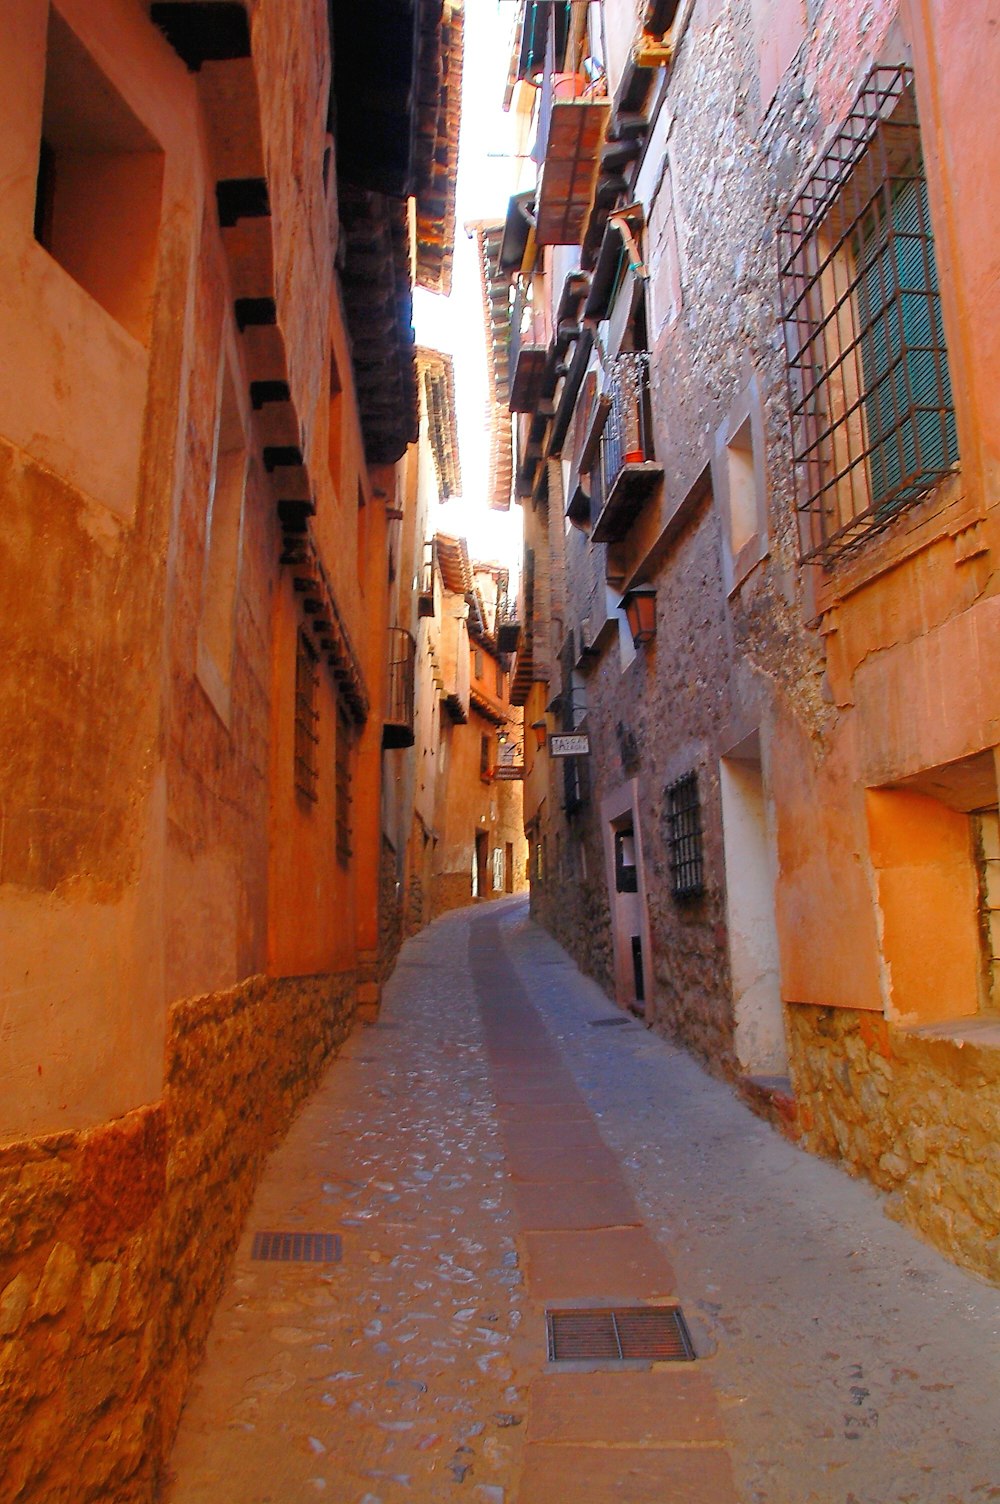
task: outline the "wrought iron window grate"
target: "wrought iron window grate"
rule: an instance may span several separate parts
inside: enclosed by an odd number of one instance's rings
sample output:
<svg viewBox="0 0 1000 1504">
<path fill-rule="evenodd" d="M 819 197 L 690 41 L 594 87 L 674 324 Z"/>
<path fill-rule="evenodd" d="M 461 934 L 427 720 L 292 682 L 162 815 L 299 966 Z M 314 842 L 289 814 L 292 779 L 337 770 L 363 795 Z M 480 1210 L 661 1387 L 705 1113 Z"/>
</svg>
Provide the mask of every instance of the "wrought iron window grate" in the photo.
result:
<svg viewBox="0 0 1000 1504">
<path fill-rule="evenodd" d="M 318 728 L 319 714 L 317 706 L 319 680 L 318 653 L 304 631 L 300 629 L 297 638 L 295 693 L 294 754 L 295 787 L 309 802 L 316 802 L 318 779 Z"/>
<path fill-rule="evenodd" d="M 828 562 L 887 525 L 900 510 L 921 498 L 951 471 L 959 457 L 912 73 L 907 66 L 877 67 L 872 71 L 847 116 L 779 228 L 778 244 L 802 559 Z"/>
<path fill-rule="evenodd" d="M 671 890 L 674 897 L 683 900 L 700 896 L 704 888 L 703 844 L 697 774 L 691 771 L 667 787 L 668 844 L 671 872 Z"/>
</svg>

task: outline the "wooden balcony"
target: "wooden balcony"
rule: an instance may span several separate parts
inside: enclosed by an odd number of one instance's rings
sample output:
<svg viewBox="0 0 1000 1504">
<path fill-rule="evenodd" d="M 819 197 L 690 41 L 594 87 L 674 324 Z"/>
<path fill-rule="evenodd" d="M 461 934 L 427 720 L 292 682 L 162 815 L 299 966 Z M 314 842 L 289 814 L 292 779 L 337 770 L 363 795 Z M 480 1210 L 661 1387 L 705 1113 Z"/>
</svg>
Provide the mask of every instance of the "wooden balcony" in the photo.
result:
<svg viewBox="0 0 1000 1504">
<path fill-rule="evenodd" d="M 521 624 L 516 602 L 505 609 L 503 613 L 498 612 L 496 620 L 496 640 L 498 651 L 505 653 L 511 653 L 517 651 L 521 633 Z"/>
<path fill-rule="evenodd" d="M 663 469 L 654 456 L 649 395 L 649 361 L 645 351 L 619 355 L 613 378 L 606 392 L 611 405 L 600 439 L 599 471 L 595 477 L 600 486 L 601 505 L 590 536 L 597 542 L 614 543 L 624 537 L 639 511 L 662 480 Z"/>
<path fill-rule="evenodd" d="M 548 351 L 546 345 L 519 344 L 512 350 L 511 369 L 510 398 L 509 405 L 512 412 L 523 413 L 534 412 L 541 397 Z"/>
<path fill-rule="evenodd" d="M 537 206 L 536 241 L 542 245 L 577 245 L 583 242 L 597 185 L 601 150 L 611 113 L 611 105 L 607 98 L 553 99 L 548 124 Z"/>
</svg>

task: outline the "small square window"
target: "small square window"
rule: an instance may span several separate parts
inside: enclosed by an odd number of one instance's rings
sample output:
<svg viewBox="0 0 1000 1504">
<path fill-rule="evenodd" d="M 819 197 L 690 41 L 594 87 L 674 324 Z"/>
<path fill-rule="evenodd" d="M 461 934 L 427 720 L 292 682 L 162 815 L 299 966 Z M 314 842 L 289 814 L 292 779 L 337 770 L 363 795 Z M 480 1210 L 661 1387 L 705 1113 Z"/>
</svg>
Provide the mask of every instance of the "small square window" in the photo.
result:
<svg viewBox="0 0 1000 1504">
<path fill-rule="evenodd" d="M 49 8 L 45 85 L 34 219 L 35 238 L 85 291 L 142 344 L 149 341 L 157 261 L 163 173 L 163 152 L 56 9 Z"/>
</svg>

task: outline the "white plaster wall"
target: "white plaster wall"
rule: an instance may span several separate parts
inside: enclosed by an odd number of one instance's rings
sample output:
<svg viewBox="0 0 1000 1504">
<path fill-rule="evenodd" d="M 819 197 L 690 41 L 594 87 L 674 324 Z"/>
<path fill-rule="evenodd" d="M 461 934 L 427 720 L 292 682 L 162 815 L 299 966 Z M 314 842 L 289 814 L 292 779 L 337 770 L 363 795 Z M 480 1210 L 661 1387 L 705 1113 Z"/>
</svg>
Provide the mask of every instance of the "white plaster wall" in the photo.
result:
<svg viewBox="0 0 1000 1504">
<path fill-rule="evenodd" d="M 774 901 L 775 863 L 772 843 L 769 837 L 760 762 L 723 759 L 720 770 L 725 852 L 728 923 L 735 1023 L 735 1048 L 741 1068 L 751 1075 L 784 1075 L 787 1070 L 787 1052 L 783 1018 Z"/>
</svg>

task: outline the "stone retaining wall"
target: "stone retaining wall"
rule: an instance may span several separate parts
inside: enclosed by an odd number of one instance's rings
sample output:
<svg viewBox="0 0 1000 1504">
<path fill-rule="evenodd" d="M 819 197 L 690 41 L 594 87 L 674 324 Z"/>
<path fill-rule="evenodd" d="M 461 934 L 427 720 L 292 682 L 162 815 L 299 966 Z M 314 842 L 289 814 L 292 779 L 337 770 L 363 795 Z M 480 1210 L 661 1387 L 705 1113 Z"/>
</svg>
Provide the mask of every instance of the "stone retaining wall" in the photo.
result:
<svg viewBox="0 0 1000 1504">
<path fill-rule="evenodd" d="M 355 976 L 347 974 L 274 980 L 257 977 L 230 991 L 187 1000 L 171 1009 L 162 1100 L 88 1131 L 57 1135 L 0 1146 L 0 1504 L 148 1504 L 153 1495 L 265 1157 L 352 1026 Z"/>
<path fill-rule="evenodd" d="M 791 1005 L 787 1010 L 791 1071 L 798 1104 L 798 1128 L 805 1147 L 839 1160 L 853 1173 L 866 1176 L 892 1196 L 888 1210 L 951 1257 L 997 1283 L 1000 1274 L 1000 1049 L 916 1037 L 890 1028 L 880 1016 L 850 1010 Z"/>
</svg>

